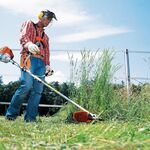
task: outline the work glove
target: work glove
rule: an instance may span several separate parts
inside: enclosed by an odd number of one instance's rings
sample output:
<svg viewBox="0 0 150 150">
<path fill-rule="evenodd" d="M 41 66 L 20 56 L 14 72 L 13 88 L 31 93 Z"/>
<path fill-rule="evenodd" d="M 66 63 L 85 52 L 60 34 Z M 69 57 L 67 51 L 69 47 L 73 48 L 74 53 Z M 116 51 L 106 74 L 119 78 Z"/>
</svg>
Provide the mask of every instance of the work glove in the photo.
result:
<svg viewBox="0 0 150 150">
<path fill-rule="evenodd" d="M 33 42 L 29 42 L 25 44 L 24 47 L 29 49 L 28 50 L 28 51 L 33 54 L 38 54 L 40 51 L 37 45 L 32 43 Z"/>
<path fill-rule="evenodd" d="M 7 54 L 3 54 L 5 55 L 1 55 L 0 60 L 1 61 L 5 63 L 8 63 L 11 59 L 9 55 Z"/>
<path fill-rule="evenodd" d="M 46 70 L 45 75 L 48 76 L 54 75 L 53 74 L 54 72 L 49 65 L 46 65 L 45 69 L 46 67 Z"/>
</svg>

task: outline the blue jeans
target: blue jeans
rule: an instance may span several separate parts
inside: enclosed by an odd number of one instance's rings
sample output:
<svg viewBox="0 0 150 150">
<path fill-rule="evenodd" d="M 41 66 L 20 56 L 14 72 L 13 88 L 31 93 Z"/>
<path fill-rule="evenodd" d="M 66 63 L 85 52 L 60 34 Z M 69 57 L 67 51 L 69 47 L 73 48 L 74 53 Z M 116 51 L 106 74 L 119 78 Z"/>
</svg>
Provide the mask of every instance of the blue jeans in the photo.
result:
<svg viewBox="0 0 150 150">
<path fill-rule="evenodd" d="M 21 71 L 21 84 L 19 88 L 16 91 L 12 98 L 11 103 L 6 113 L 6 118 L 15 120 L 18 115 L 20 111 L 21 106 L 23 102 L 27 97 L 29 95 L 28 99 L 28 103 L 27 105 L 25 114 L 24 119 L 26 122 L 35 121 L 36 121 L 36 117 L 38 113 L 38 107 L 43 89 L 43 84 L 38 81 L 26 72 L 25 71 Z M 42 79 L 43 80 L 44 80 L 45 68 L 45 64 L 43 60 L 38 58 L 32 57 L 30 58 L 31 62 L 31 65 L 30 70 L 33 74 L 38 76 Z M 40 76 L 44 76 L 42 77 L 40 77 Z"/>
</svg>

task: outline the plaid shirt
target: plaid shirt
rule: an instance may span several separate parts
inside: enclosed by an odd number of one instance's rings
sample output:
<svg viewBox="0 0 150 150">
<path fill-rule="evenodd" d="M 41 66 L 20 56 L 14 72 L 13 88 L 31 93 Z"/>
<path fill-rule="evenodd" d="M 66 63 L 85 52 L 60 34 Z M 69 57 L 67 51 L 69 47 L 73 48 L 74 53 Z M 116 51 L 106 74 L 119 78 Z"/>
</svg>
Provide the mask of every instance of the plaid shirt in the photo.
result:
<svg viewBox="0 0 150 150">
<path fill-rule="evenodd" d="M 21 53 L 27 52 L 28 51 L 25 47 L 24 49 L 24 45 L 28 42 L 36 43 L 35 42 L 37 34 L 36 36 L 36 29 L 39 37 L 40 35 L 42 38 L 42 34 L 44 31 L 44 29 L 36 28 L 35 30 L 35 28 L 32 21 L 26 21 L 28 22 L 24 22 L 22 25 L 22 27 L 20 31 L 21 33 L 20 44 L 22 45 L 22 49 L 23 48 Z M 49 65 L 50 63 L 49 59 L 50 55 L 49 50 L 49 39 L 47 35 L 45 34 L 44 33 L 43 42 L 45 46 L 44 48 L 41 43 L 40 50 L 40 55 L 44 57 L 44 61 L 46 65 Z"/>
</svg>

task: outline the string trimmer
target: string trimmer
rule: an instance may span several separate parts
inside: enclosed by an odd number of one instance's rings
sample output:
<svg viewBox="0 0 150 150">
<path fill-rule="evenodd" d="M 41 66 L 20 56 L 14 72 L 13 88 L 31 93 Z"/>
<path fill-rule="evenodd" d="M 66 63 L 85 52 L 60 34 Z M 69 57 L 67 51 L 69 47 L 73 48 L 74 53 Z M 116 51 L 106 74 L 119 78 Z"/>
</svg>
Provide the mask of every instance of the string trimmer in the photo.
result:
<svg viewBox="0 0 150 150">
<path fill-rule="evenodd" d="M 39 82 L 43 84 L 50 89 L 62 97 L 66 100 L 73 104 L 74 105 L 82 111 L 74 112 L 73 114 L 73 118 L 75 121 L 82 122 L 92 122 L 90 121 L 94 120 L 98 119 L 96 115 L 89 112 L 89 111 L 82 107 L 78 104 L 58 91 L 55 89 L 44 80 L 41 79 L 37 76 L 31 73 L 30 70 L 26 69 L 25 67 L 21 67 L 17 62 L 13 60 L 12 54 L 13 54 L 11 50 L 11 48 L 10 50 L 7 46 L 7 54 L 10 54 L 11 59 L 10 60 L 11 63 L 16 66 L 22 70 L 26 72 L 30 75 L 35 79 L 39 81 Z M 2 54 L 6 54 L 3 52 L 5 51 L 1 52 Z"/>
</svg>

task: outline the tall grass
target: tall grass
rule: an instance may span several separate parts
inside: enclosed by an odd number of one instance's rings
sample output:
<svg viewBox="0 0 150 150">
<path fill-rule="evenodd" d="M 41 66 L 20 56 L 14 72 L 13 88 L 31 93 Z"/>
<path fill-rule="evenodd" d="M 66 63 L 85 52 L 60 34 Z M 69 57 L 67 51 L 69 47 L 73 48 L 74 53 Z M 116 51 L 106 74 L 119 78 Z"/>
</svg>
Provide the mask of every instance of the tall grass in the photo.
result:
<svg viewBox="0 0 150 150">
<path fill-rule="evenodd" d="M 113 89 L 112 80 L 114 73 L 118 70 L 119 66 L 120 65 L 112 65 L 112 63 L 115 53 L 114 51 L 110 51 L 109 49 L 106 49 L 102 51 L 99 50 L 95 52 L 87 51 L 86 50 L 82 51 L 81 52 L 81 60 L 74 59 L 73 55 L 69 55 L 71 71 L 72 71 L 71 75 L 72 75 L 70 79 L 78 88 L 73 94 L 71 91 L 72 98 L 76 99 L 77 104 L 78 103 L 85 108 L 95 113 L 102 113 L 103 111 L 103 115 L 109 111 L 110 111 L 112 102 L 113 99 L 116 94 Z"/>
<path fill-rule="evenodd" d="M 70 91 L 71 96 L 75 101 L 88 110 L 92 112 L 97 114 L 101 114 L 101 117 L 106 120 L 107 119 L 131 120 L 142 119 L 149 119 L 150 114 L 148 116 L 150 103 L 145 97 L 142 93 L 137 96 L 135 96 L 131 97 L 131 101 L 130 104 L 127 103 L 126 96 L 121 93 L 119 87 L 118 89 L 114 89 L 114 85 L 112 81 L 114 74 L 119 68 L 119 64 L 114 64 L 113 62 L 115 55 L 115 51 L 113 50 L 105 49 L 102 51 L 99 50 L 95 52 L 87 51 L 85 50 L 81 51 L 81 60 L 77 59 L 72 55 L 69 54 L 71 75 L 70 77 L 71 81 L 76 87 Z M 71 106 L 70 105 L 68 113 L 74 110 L 74 109 L 76 109 Z"/>
</svg>

